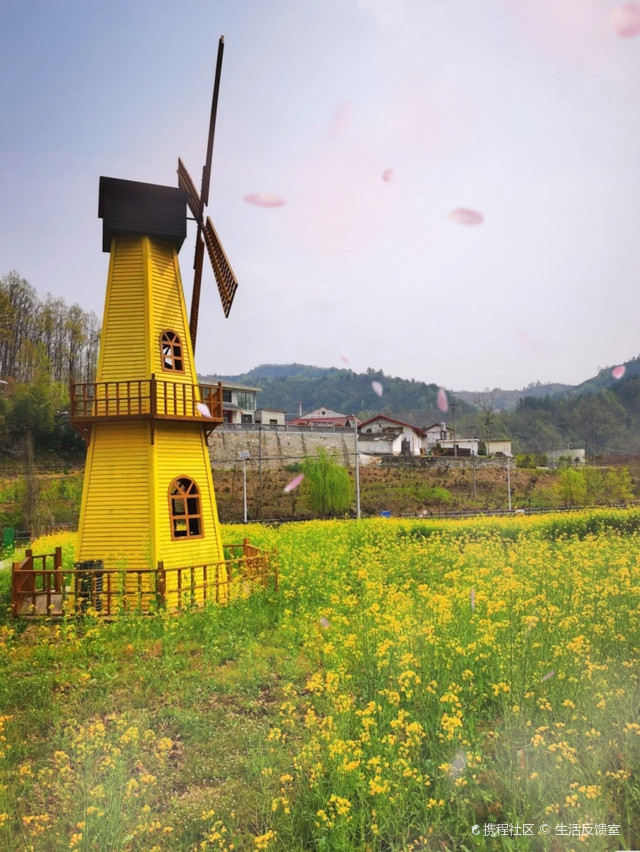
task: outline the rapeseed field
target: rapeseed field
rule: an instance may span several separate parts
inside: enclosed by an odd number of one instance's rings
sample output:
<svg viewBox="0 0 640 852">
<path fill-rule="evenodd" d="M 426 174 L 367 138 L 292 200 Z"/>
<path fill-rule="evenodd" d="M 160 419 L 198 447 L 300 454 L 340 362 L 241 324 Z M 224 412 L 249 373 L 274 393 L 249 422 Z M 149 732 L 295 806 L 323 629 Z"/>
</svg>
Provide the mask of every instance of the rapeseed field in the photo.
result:
<svg viewBox="0 0 640 852">
<path fill-rule="evenodd" d="M 278 548 L 280 586 L 226 606 L 176 615 L 129 616 L 109 624 L 90 618 L 27 626 L 5 619 L 2 627 L 0 698 L 0 848 L 8 850 L 346 850 L 604 850 L 640 848 L 640 511 L 608 511 L 559 516 L 438 522 L 381 519 L 224 528 L 227 541 L 248 535 L 258 546 Z M 36 554 L 63 543 L 66 566 L 73 560 L 73 536 L 66 534 L 35 543 Z"/>
</svg>

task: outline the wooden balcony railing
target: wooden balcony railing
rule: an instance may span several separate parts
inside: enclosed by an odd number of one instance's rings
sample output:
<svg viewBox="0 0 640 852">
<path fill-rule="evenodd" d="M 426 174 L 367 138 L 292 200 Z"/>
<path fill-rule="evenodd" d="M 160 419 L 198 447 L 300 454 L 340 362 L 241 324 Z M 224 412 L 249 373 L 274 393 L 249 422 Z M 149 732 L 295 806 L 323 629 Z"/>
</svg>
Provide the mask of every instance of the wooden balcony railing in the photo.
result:
<svg viewBox="0 0 640 852">
<path fill-rule="evenodd" d="M 91 424 L 107 420 L 136 420 L 140 419 L 152 421 L 169 420 L 196 421 L 202 423 L 208 433 L 223 421 L 222 408 L 222 386 L 182 383 L 155 378 L 155 374 L 146 380 L 130 380 L 106 382 L 76 383 L 72 381 L 70 385 L 70 418 L 72 426 L 87 439 L 90 432 Z"/>
</svg>

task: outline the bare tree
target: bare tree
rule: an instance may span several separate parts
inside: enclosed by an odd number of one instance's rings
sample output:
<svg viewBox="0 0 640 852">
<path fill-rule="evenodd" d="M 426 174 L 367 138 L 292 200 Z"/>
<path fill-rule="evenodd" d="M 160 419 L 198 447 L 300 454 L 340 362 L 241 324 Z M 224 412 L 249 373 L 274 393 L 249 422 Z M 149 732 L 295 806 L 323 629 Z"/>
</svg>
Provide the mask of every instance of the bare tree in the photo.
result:
<svg viewBox="0 0 640 852">
<path fill-rule="evenodd" d="M 478 394 L 474 402 L 483 412 L 481 420 L 485 435 L 485 441 L 491 441 L 494 433 L 496 414 L 496 407 L 495 403 L 496 397 L 496 389 L 490 390 L 488 387 L 483 392 Z"/>
</svg>

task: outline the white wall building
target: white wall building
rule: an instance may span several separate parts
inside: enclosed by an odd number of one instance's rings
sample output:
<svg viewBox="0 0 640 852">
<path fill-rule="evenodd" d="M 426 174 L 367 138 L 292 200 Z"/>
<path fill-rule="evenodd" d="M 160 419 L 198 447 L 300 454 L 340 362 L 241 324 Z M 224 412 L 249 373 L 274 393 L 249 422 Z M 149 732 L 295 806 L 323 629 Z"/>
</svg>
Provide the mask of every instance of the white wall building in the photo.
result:
<svg viewBox="0 0 640 852">
<path fill-rule="evenodd" d="M 359 430 L 359 442 L 361 446 L 368 441 L 378 442 L 377 446 L 382 446 L 380 436 L 386 436 L 392 443 L 393 449 L 389 451 L 395 454 L 420 455 L 426 452 L 425 442 L 426 438 L 425 431 L 412 425 L 384 415 L 378 415 L 362 423 Z M 368 450 L 363 448 L 362 452 L 377 452 L 374 450 Z M 399 435 L 400 443 L 396 442 Z M 377 450 L 378 453 L 387 451 Z"/>
<path fill-rule="evenodd" d="M 223 383 L 222 385 L 223 403 L 223 414 L 224 422 L 232 424 L 249 423 L 255 422 L 254 417 L 256 409 L 256 394 L 262 389 L 253 387 Z"/>
<path fill-rule="evenodd" d="M 586 462 L 586 452 L 584 448 L 577 449 L 565 448 L 563 449 L 547 451 L 547 465 L 550 467 L 557 467 L 565 461 L 570 464 L 576 466 L 584 465 Z"/>
<path fill-rule="evenodd" d="M 285 425 L 285 410 L 261 408 L 255 410 L 255 423 L 260 423 L 263 425 Z"/>
<path fill-rule="evenodd" d="M 457 438 L 455 441 L 455 448 L 457 448 L 458 454 L 466 455 L 478 456 L 479 440 L 480 439 L 472 438 L 461 439 Z M 454 442 L 453 438 L 445 440 L 441 440 L 437 443 L 441 449 L 455 455 Z M 460 453 L 460 450 L 464 450 L 464 453 Z"/>
<path fill-rule="evenodd" d="M 499 454 L 507 456 L 512 455 L 512 445 L 510 440 L 495 440 L 491 441 L 485 441 L 486 452 L 487 456 L 493 456 Z"/>
<path fill-rule="evenodd" d="M 445 422 L 437 423 L 423 429 L 425 433 L 425 448 L 427 452 L 431 452 L 440 441 L 444 440 L 453 439 L 453 431 L 451 428 L 447 428 Z"/>
</svg>

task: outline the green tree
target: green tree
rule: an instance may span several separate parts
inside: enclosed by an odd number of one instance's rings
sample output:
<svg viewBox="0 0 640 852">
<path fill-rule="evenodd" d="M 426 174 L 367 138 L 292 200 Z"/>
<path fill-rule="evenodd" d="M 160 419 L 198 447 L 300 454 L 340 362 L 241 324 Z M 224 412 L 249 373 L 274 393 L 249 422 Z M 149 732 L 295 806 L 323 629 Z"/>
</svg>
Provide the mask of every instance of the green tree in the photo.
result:
<svg viewBox="0 0 640 852">
<path fill-rule="evenodd" d="M 629 471 L 627 467 L 619 467 L 608 472 L 605 481 L 605 495 L 608 503 L 626 503 L 633 499 L 633 487 Z"/>
<path fill-rule="evenodd" d="M 585 505 L 590 506 L 599 505 L 603 501 L 605 493 L 605 477 L 601 469 L 588 465 L 583 468 L 582 473 L 585 485 Z"/>
<path fill-rule="evenodd" d="M 348 510 L 353 498 L 353 490 L 351 481 L 347 470 L 339 464 L 322 447 L 317 450 L 316 456 L 305 458 L 302 466 L 304 475 L 303 492 L 310 507 L 313 511 L 321 515 L 332 514 L 341 514 Z"/>
<path fill-rule="evenodd" d="M 577 470 L 570 467 L 565 467 L 560 470 L 558 488 L 559 495 L 566 507 L 570 508 L 577 505 L 584 505 L 586 489 L 583 471 Z"/>
</svg>

